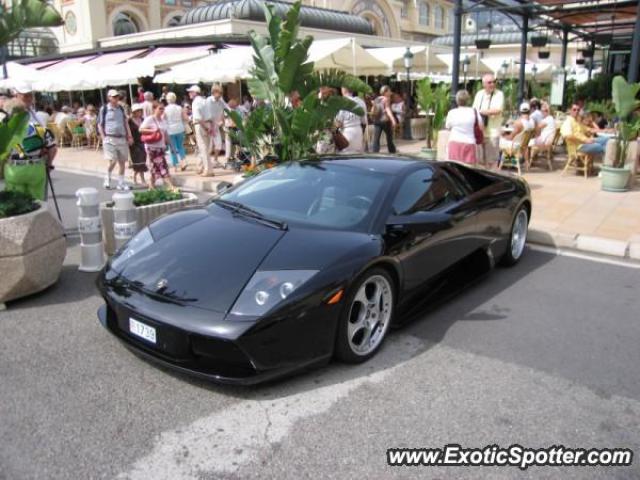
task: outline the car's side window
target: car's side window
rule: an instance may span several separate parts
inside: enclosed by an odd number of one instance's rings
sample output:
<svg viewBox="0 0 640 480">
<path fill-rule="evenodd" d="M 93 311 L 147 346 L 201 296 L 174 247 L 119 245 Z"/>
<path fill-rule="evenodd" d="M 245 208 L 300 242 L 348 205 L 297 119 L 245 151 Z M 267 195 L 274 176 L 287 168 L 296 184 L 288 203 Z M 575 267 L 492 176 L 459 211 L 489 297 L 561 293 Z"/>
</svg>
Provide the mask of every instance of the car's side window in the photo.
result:
<svg viewBox="0 0 640 480">
<path fill-rule="evenodd" d="M 448 180 L 442 173 L 436 174 L 430 169 L 422 169 L 408 175 L 402 183 L 393 202 L 393 209 L 396 214 L 409 214 L 421 211 L 428 211 L 442 208 L 458 200 L 456 193 L 454 193 Z"/>
</svg>

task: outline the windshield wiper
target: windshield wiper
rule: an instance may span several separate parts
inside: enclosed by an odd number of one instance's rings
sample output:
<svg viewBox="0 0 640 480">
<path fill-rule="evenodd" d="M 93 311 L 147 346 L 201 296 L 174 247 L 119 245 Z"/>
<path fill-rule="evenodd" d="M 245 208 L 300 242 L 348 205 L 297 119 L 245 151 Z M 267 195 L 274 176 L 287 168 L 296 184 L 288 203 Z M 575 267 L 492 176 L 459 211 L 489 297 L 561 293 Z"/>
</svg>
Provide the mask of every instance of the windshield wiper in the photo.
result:
<svg viewBox="0 0 640 480">
<path fill-rule="evenodd" d="M 285 222 L 269 218 L 260 212 L 237 201 L 226 200 L 218 198 L 218 199 L 213 200 L 213 202 L 231 211 L 236 215 L 242 215 L 246 217 L 254 219 L 266 225 L 283 230 L 288 230 L 288 226 Z"/>
</svg>

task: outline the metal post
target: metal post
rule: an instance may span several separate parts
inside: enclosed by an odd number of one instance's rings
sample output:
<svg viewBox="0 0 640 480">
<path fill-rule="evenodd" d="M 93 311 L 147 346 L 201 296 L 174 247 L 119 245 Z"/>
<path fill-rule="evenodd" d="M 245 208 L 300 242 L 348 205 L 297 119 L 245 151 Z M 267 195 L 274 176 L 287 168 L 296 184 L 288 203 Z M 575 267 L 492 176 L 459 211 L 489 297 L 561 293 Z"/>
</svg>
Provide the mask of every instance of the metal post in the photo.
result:
<svg viewBox="0 0 640 480">
<path fill-rule="evenodd" d="M 590 48 L 592 54 L 591 58 L 589 62 L 588 71 L 588 79 L 591 80 L 594 65 L 595 55 L 595 41 L 592 41 Z"/>
<path fill-rule="evenodd" d="M 79 270 L 86 272 L 95 272 L 100 270 L 104 264 L 104 257 L 102 237 L 102 229 L 99 210 L 98 191 L 94 188 L 82 188 L 76 191 L 77 203 L 75 204 L 79 207 L 78 229 L 81 239 L 81 259 Z"/>
<path fill-rule="evenodd" d="M 638 4 L 636 15 L 636 21 L 633 33 L 632 42 L 631 56 L 629 65 L 627 78 L 629 83 L 633 83 L 638 81 L 638 68 L 640 61 L 640 1 Z"/>
<path fill-rule="evenodd" d="M 521 40 L 520 61 L 519 80 L 518 89 L 518 104 L 522 103 L 524 99 L 525 91 L 525 79 L 526 59 L 528 38 L 529 24 L 529 18 L 527 15 L 523 15 L 522 20 L 522 31 Z"/>
<path fill-rule="evenodd" d="M 454 22 L 453 45 L 452 85 L 451 86 L 451 102 L 452 106 L 455 106 L 455 97 L 458 90 L 460 64 L 461 36 L 462 22 L 463 4 L 462 0 L 455 0 L 454 7 Z"/>
<path fill-rule="evenodd" d="M 563 111 L 566 107 L 565 103 L 566 101 L 566 81 L 567 75 L 566 68 L 569 30 L 565 27 L 563 30 L 562 40 L 561 61 L 561 66 L 563 70 L 563 87 L 562 91 L 563 93 L 562 106 Z"/>
</svg>

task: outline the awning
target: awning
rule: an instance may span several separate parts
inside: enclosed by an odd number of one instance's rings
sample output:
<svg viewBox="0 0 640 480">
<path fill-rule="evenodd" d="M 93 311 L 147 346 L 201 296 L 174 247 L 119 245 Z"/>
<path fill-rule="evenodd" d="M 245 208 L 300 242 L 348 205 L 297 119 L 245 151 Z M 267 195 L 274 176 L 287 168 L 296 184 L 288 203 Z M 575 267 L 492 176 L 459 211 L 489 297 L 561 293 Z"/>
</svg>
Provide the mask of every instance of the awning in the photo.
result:
<svg viewBox="0 0 640 480">
<path fill-rule="evenodd" d="M 213 46 L 209 44 L 186 47 L 159 47 L 153 50 L 142 59 L 149 62 L 155 68 L 159 68 L 166 66 L 189 61 L 209 55 L 210 51 L 213 47 Z"/>
<path fill-rule="evenodd" d="M 38 80 L 43 76 L 42 72 L 31 67 L 14 62 L 8 62 L 6 65 L 8 78 L 3 78 L 3 71 L 0 65 L 0 88 L 14 88 L 16 82 L 24 82 L 32 84 Z"/>
<path fill-rule="evenodd" d="M 57 71 L 65 68 L 71 65 L 80 64 L 86 62 L 91 59 L 95 58 L 98 55 L 93 54 L 71 58 L 65 59 L 50 66 L 41 69 L 44 71 L 49 72 Z"/>
<path fill-rule="evenodd" d="M 154 75 L 155 69 L 153 65 L 144 59 L 135 59 L 106 68 L 102 68 L 102 81 L 105 86 L 112 86 L 136 84 L 141 77 L 150 77 Z"/>
<path fill-rule="evenodd" d="M 42 75 L 41 79 L 33 84 L 34 90 L 48 92 L 86 90 L 90 90 L 103 87 L 106 85 L 104 81 L 104 71 L 97 67 L 82 63 L 67 65 L 65 68 L 50 72 L 46 69 L 47 75 Z"/>
<path fill-rule="evenodd" d="M 43 69 L 53 65 L 60 62 L 62 60 L 60 59 L 55 59 L 57 60 L 52 60 L 36 62 L 25 64 L 28 66 L 35 69 Z"/>
<path fill-rule="evenodd" d="M 119 64 L 135 57 L 141 54 L 148 49 L 139 49 L 135 50 L 132 50 L 116 52 L 106 53 L 97 56 L 83 63 L 89 64 L 93 66 L 100 67 L 111 66 Z"/>
</svg>

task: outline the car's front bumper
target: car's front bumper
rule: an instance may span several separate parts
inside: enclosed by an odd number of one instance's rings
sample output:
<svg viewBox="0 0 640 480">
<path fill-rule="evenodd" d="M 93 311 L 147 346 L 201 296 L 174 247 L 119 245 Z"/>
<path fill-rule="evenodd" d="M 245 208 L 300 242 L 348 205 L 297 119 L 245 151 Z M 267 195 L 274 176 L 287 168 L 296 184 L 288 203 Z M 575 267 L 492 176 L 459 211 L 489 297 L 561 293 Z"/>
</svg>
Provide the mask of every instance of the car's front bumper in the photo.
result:
<svg viewBox="0 0 640 480">
<path fill-rule="evenodd" d="M 106 304 L 100 307 L 97 313 L 101 324 L 129 348 L 143 357 L 178 371 L 219 383 L 249 385 L 263 382 L 286 375 L 298 370 L 328 362 L 332 356 L 337 314 L 336 306 L 328 307 L 304 308 L 302 315 L 294 312 L 279 317 L 246 322 L 229 320 L 222 314 L 193 307 L 160 302 L 136 291 L 115 289 L 99 277 L 98 286 Z M 152 343 L 131 333 L 129 325 L 130 317 L 156 330 L 156 344 Z"/>
</svg>

